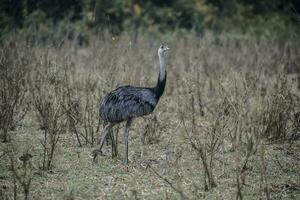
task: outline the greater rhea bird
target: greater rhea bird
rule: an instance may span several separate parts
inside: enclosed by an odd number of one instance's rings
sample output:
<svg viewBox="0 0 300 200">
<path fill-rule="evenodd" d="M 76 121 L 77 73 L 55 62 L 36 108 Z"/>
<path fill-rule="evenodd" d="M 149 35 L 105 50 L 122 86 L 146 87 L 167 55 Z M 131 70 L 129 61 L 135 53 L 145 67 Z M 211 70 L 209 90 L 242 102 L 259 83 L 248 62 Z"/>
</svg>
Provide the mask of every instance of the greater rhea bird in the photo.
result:
<svg viewBox="0 0 300 200">
<path fill-rule="evenodd" d="M 166 79 L 167 73 L 166 74 L 165 53 L 169 50 L 168 46 L 161 45 L 158 50 L 159 61 L 160 65 L 159 73 L 157 83 L 155 87 L 137 87 L 128 85 L 120 87 L 109 93 L 101 100 L 100 107 L 100 116 L 108 125 L 104 129 L 101 134 L 100 141 L 100 148 L 94 151 L 94 161 L 96 158 L 98 153 L 102 153 L 101 150 L 105 140 L 112 127 L 117 124 L 121 122 L 126 121 L 126 125 L 124 133 L 125 149 L 124 160 L 124 164 L 128 165 L 128 143 L 129 129 L 134 118 L 146 115 L 152 113 L 164 91 L 166 83 Z"/>
</svg>

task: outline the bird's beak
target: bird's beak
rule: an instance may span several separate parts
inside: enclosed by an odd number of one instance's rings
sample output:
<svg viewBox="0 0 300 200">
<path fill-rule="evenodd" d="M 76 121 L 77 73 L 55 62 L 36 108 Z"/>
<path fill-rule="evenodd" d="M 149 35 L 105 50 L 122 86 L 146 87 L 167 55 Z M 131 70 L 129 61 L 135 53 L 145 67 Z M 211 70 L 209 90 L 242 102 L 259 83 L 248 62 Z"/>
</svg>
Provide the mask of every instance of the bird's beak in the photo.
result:
<svg viewBox="0 0 300 200">
<path fill-rule="evenodd" d="M 167 46 L 165 50 L 167 51 L 171 49 Z"/>
</svg>

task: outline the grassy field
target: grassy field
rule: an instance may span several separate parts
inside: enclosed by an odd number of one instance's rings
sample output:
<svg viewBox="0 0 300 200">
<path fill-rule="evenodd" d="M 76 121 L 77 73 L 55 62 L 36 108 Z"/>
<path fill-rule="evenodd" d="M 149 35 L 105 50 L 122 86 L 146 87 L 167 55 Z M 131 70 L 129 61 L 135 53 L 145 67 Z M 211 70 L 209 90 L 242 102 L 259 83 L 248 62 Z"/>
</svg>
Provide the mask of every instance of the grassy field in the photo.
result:
<svg viewBox="0 0 300 200">
<path fill-rule="evenodd" d="M 164 39 L 171 49 L 167 56 L 168 79 L 165 92 L 154 112 L 151 116 L 134 120 L 129 137 L 129 163 L 128 168 L 122 164 L 124 146 L 123 139 L 124 123 L 114 129 L 113 142 L 118 147 L 112 150 L 110 142 L 104 145 L 104 156 L 99 157 L 97 163 L 92 163 L 91 152 L 95 149 L 103 123 L 98 116 L 99 101 L 106 93 L 121 85 L 129 85 L 148 86 L 155 85 L 159 69 L 157 51 L 161 42 L 146 36 L 140 37 L 134 42 L 127 36 L 98 38 L 91 39 L 90 44 L 84 47 L 78 46 L 76 41 L 61 42 L 56 45 L 29 44 L 19 39 L 4 42 L 1 46 L 1 116 L 0 120 L 2 141 L 0 145 L 0 199 L 259 199 L 300 199 L 300 174 L 299 170 L 300 158 L 300 69 L 300 41 L 292 39 L 283 42 L 271 37 L 261 37 L 259 40 L 245 35 L 221 35 L 217 36 L 207 33 L 203 38 L 191 36 L 184 39 L 176 36 Z"/>
</svg>

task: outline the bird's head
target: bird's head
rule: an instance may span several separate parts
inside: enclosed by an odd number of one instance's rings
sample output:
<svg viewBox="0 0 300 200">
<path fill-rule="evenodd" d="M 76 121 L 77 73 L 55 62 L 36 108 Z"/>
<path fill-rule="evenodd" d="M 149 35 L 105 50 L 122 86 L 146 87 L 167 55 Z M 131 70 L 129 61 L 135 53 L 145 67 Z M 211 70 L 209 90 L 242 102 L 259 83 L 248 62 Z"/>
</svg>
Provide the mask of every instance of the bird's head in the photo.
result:
<svg viewBox="0 0 300 200">
<path fill-rule="evenodd" d="M 158 50 L 158 55 L 162 56 L 162 55 L 166 54 L 164 53 L 167 52 L 169 49 L 168 45 L 162 45 L 164 44 L 160 45 L 159 49 Z"/>
</svg>

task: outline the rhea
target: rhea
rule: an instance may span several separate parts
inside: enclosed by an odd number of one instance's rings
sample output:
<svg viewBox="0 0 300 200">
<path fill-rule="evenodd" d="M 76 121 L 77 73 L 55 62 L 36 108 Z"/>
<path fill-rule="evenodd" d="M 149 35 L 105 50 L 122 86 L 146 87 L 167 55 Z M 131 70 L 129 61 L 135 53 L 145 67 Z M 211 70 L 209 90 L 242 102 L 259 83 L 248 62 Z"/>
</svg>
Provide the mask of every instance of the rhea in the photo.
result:
<svg viewBox="0 0 300 200">
<path fill-rule="evenodd" d="M 168 46 L 161 45 L 158 50 L 158 54 L 160 66 L 158 78 L 157 82 L 155 87 L 137 87 L 128 85 L 119 87 L 106 95 L 100 102 L 100 116 L 104 121 L 107 125 L 104 129 L 101 134 L 100 141 L 100 148 L 94 151 L 94 161 L 99 153 L 102 153 L 102 148 L 105 140 L 108 134 L 111 130 L 113 126 L 119 123 L 126 121 L 126 124 L 124 134 L 125 150 L 123 163 L 126 165 L 128 164 L 128 145 L 129 129 L 132 123 L 133 119 L 139 117 L 151 114 L 154 110 L 158 102 L 164 91 L 166 83 L 166 78 L 167 76 L 165 60 L 165 53 L 169 50 Z"/>
</svg>

